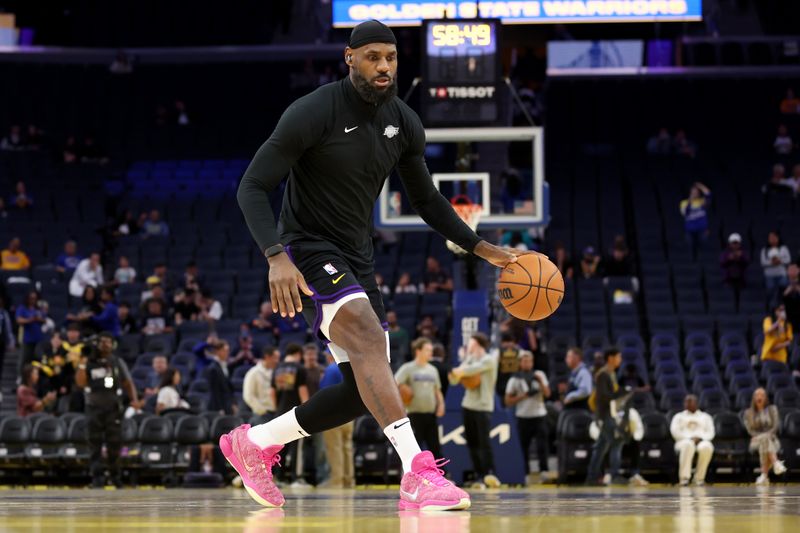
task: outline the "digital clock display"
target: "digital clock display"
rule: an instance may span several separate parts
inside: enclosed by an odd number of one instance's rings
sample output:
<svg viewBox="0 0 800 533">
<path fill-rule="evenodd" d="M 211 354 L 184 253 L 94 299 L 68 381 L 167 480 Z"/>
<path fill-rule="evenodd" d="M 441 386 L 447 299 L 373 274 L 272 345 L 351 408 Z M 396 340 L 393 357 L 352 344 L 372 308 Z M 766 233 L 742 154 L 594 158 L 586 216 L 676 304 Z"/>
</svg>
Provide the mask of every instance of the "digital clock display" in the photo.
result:
<svg viewBox="0 0 800 533">
<path fill-rule="evenodd" d="M 494 22 L 487 22 L 434 22 L 427 25 L 426 46 L 428 54 L 434 56 L 474 56 L 494 54 L 496 50 L 495 26 Z"/>
</svg>

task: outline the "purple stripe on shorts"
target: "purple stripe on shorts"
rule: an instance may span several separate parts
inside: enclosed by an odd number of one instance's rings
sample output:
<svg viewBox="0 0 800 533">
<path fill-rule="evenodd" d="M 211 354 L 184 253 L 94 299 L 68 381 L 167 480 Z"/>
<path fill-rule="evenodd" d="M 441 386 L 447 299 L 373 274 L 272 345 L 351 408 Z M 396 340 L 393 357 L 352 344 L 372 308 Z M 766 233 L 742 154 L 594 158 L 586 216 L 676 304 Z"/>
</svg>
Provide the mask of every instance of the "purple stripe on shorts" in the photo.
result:
<svg viewBox="0 0 800 533">
<path fill-rule="evenodd" d="M 295 263 L 293 256 L 291 252 L 291 245 L 286 245 L 284 248 L 284 250 L 292 263 Z"/>
<path fill-rule="evenodd" d="M 319 301 L 323 303 L 333 303 L 338 300 L 343 296 L 351 293 L 355 290 L 357 292 L 365 292 L 364 288 L 361 285 L 355 284 L 344 287 L 332 294 L 328 295 L 323 295 L 315 292 L 314 299 Z"/>
<path fill-rule="evenodd" d="M 362 287 L 358 285 L 353 285 L 346 288 L 349 292 L 344 292 L 344 289 L 336 293 L 336 298 L 329 301 L 321 299 L 314 298 L 316 313 L 315 321 L 312 327 L 312 331 L 319 337 L 325 338 L 324 334 L 320 333 L 320 328 L 323 317 L 323 304 L 332 304 L 351 294 L 364 293 L 364 291 Z M 316 291 L 314 291 L 316 296 Z"/>
<path fill-rule="evenodd" d="M 385 332 L 389 330 L 389 326 L 388 322 L 382 322 L 381 325 Z"/>
</svg>

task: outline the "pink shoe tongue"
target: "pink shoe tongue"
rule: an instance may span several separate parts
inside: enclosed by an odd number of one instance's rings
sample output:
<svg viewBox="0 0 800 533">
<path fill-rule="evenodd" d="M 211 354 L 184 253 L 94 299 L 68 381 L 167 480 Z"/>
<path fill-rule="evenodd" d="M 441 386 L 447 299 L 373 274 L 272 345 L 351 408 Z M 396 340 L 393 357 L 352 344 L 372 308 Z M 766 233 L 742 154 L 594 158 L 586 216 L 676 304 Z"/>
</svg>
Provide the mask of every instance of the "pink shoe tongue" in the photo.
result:
<svg viewBox="0 0 800 533">
<path fill-rule="evenodd" d="M 435 468 L 435 460 L 433 454 L 429 451 L 426 450 L 421 452 L 414 456 L 412 463 L 412 472 L 418 473 L 423 470 L 431 468 Z"/>
</svg>

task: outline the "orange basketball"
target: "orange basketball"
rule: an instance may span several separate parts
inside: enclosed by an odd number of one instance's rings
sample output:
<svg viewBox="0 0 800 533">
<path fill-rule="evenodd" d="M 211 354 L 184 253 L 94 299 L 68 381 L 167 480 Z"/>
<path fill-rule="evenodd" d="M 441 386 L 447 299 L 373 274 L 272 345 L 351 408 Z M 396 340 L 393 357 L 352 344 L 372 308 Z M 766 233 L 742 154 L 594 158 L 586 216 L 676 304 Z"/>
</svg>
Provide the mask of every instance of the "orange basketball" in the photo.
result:
<svg viewBox="0 0 800 533">
<path fill-rule="evenodd" d="M 405 384 L 399 384 L 399 391 L 404 405 L 409 405 L 413 398 L 413 391 L 409 385 Z"/>
<path fill-rule="evenodd" d="M 501 271 L 498 283 L 498 292 L 500 301 L 508 312 L 515 317 L 527 321 L 535 321 L 542 320 L 554 313 L 561 303 L 564 296 L 564 283 L 563 278 L 557 267 L 543 255 L 526 254 L 519 257 L 517 262 L 509 265 Z"/>
</svg>

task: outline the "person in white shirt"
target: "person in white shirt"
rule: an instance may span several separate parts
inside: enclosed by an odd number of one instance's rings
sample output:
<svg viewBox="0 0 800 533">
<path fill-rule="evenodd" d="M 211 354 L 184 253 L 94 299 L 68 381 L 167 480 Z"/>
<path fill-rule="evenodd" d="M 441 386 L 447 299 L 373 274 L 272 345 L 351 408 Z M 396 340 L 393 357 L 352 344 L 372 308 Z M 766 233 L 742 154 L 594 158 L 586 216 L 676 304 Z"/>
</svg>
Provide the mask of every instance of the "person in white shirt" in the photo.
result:
<svg viewBox="0 0 800 533">
<path fill-rule="evenodd" d="M 187 401 L 183 400 L 178 392 L 177 388 L 181 381 L 181 375 L 179 371 L 173 367 L 169 367 L 163 374 L 156 401 L 156 413 L 159 414 L 163 411 L 170 409 L 189 409 L 190 407 Z"/>
<path fill-rule="evenodd" d="M 250 422 L 254 425 L 266 423 L 274 416 L 276 405 L 276 392 L 272 385 L 273 370 L 280 360 L 280 352 L 275 346 L 267 346 L 263 351 L 262 359 L 245 374 L 243 385 L 243 400 L 250 408 L 254 415 Z"/>
<path fill-rule="evenodd" d="M 675 415 L 671 422 L 670 431 L 676 442 L 675 450 L 679 455 L 679 477 L 681 486 L 687 486 L 690 480 L 693 460 L 695 455 L 698 457 L 694 480 L 698 486 L 704 485 L 707 470 L 714 451 L 713 441 L 715 434 L 714 423 L 710 415 L 698 409 L 698 403 L 696 395 L 688 395 L 684 402 L 685 410 Z"/>
<path fill-rule="evenodd" d="M 70 295 L 76 298 L 81 298 L 87 286 L 91 286 L 96 288 L 103 284 L 103 269 L 100 263 L 100 254 L 94 251 L 89 258 L 81 260 L 73 274 L 69 286 Z"/>
</svg>

